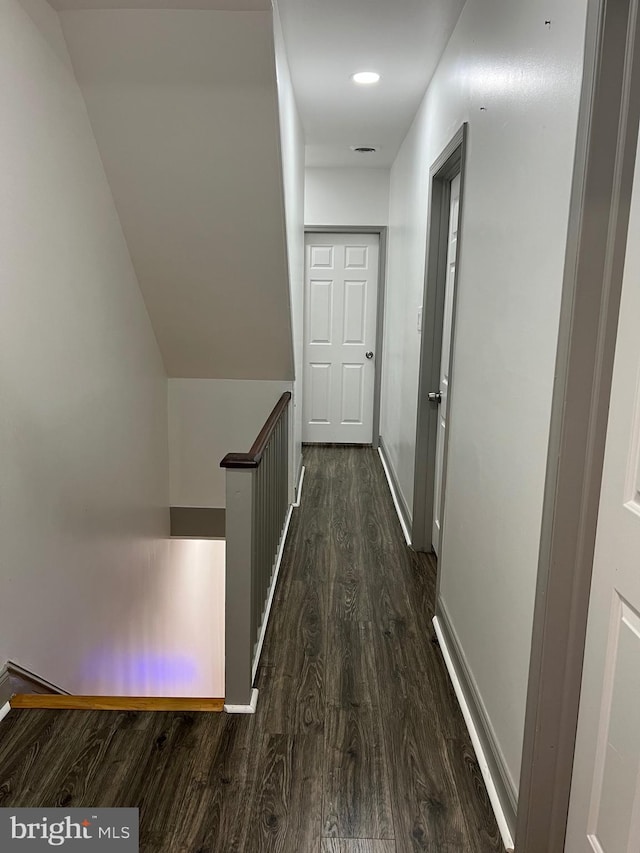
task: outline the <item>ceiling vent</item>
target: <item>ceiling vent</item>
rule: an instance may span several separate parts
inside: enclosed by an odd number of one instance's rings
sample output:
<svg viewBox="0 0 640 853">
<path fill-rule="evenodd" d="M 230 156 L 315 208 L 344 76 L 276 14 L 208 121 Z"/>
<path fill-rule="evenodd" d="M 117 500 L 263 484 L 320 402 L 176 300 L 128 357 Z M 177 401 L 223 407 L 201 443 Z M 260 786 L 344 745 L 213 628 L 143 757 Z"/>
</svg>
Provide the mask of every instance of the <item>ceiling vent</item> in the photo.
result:
<svg viewBox="0 0 640 853">
<path fill-rule="evenodd" d="M 368 153 L 374 153 L 378 150 L 374 147 L 366 146 L 352 146 L 351 148 L 354 152 L 363 154 Z"/>
</svg>

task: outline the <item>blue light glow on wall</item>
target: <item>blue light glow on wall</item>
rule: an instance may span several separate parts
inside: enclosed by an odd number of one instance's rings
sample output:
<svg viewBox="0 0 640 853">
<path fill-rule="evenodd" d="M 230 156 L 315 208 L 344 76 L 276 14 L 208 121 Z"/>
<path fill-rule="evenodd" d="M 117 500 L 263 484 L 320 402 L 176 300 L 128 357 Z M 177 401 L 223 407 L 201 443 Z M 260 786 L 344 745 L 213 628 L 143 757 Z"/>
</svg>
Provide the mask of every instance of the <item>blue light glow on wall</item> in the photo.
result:
<svg viewBox="0 0 640 853">
<path fill-rule="evenodd" d="M 85 658 L 83 669 L 85 677 L 117 683 L 124 682 L 143 686 L 157 695 L 162 695 L 162 687 L 175 688 L 195 683 L 199 675 L 199 667 L 194 660 L 184 655 L 158 654 L 149 653 L 143 654 L 109 653 L 103 649 Z"/>
</svg>

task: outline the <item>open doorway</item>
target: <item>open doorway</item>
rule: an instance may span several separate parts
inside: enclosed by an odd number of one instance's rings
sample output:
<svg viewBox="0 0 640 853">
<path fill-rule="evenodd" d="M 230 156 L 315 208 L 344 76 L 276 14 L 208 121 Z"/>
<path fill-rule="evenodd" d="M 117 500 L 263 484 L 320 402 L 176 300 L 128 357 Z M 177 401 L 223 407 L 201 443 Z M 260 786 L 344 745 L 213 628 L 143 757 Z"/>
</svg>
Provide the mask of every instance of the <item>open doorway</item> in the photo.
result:
<svg viewBox="0 0 640 853">
<path fill-rule="evenodd" d="M 443 523 L 443 514 L 446 484 L 446 461 L 449 425 L 449 403 L 452 387 L 451 367 L 455 325 L 456 280 L 460 250 L 460 215 L 462 200 L 467 124 L 461 127 L 430 169 L 430 201 L 425 282 L 423 299 L 414 492 L 412 543 L 416 550 L 439 552 Z"/>
</svg>

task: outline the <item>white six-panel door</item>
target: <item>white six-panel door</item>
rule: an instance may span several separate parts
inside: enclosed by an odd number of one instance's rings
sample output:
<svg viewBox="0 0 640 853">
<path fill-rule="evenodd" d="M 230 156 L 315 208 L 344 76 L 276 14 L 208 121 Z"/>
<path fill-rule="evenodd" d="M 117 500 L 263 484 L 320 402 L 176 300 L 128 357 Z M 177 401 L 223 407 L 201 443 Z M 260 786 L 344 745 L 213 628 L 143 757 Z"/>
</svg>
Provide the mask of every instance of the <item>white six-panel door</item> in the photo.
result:
<svg viewBox="0 0 640 853">
<path fill-rule="evenodd" d="M 445 442 L 446 438 L 450 384 L 449 377 L 453 311 L 456 275 L 456 260 L 459 212 L 460 188 L 460 174 L 451 181 L 451 188 L 447 259 L 447 273 L 445 293 L 439 390 L 442 399 L 438 405 L 438 433 L 437 431 L 434 489 L 434 512 L 432 538 L 432 543 L 435 553 L 439 553 L 443 504 L 442 496 Z"/>
<path fill-rule="evenodd" d="M 633 193 L 604 466 L 586 644 L 577 741 L 565 853 L 638 853 L 640 849 L 640 167 L 638 159 Z"/>
<path fill-rule="evenodd" d="M 373 407 L 374 393 L 379 239 L 377 234 L 307 234 L 305 241 L 306 262 L 305 285 L 303 442 L 371 443 L 373 436 Z"/>
</svg>

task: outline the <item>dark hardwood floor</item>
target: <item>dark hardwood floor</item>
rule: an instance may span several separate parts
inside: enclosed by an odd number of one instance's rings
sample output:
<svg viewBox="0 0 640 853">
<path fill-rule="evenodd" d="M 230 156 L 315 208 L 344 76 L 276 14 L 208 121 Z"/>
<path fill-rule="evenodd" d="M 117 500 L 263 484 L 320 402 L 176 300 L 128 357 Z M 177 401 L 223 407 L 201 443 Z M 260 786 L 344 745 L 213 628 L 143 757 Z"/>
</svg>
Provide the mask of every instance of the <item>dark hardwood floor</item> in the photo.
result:
<svg viewBox="0 0 640 853">
<path fill-rule="evenodd" d="M 0 806 L 139 806 L 142 850 L 178 853 L 409 853 L 486 853 L 503 850 L 479 769 L 437 645 L 431 623 L 435 590 L 435 564 L 429 556 L 412 552 L 405 545 L 377 454 L 369 448 L 305 448 L 306 474 L 301 508 L 295 510 L 258 678 L 260 694 L 256 715 L 14 710 L 0 725 Z"/>
</svg>

